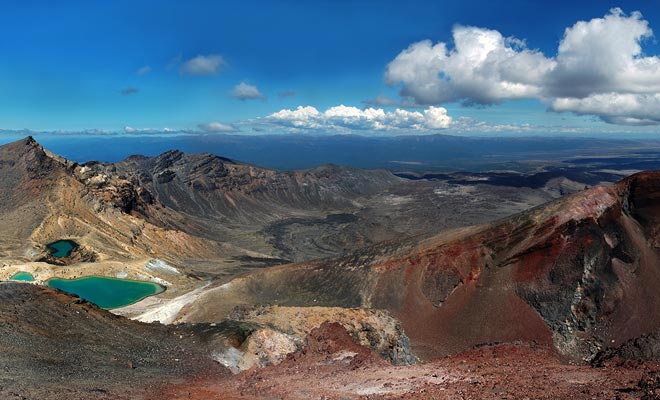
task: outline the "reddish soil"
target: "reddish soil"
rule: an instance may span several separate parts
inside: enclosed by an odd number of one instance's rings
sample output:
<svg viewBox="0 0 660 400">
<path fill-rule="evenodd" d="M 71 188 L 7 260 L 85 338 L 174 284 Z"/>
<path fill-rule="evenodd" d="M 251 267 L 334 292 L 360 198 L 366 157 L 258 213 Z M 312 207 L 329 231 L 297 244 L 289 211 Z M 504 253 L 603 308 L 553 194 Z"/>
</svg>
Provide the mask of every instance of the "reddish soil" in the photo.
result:
<svg viewBox="0 0 660 400">
<path fill-rule="evenodd" d="M 334 324 L 325 324 L 310 334 L 306 348 L 291 356 L 280 365 L 257 370 L 251 370 L 232 377 L 208 377 L 191 382 L 165 386 L 153 398 L 184 399 L 597 399 L 660 399 L 660 362 L 611 361 L 598 368 L 563 364 L 546 346 L 512 344 L 483 347 L 423 364 L 406 367 L 396 367 L 385 363 L 368 350 L 355 344 L 341 326 Z"/>
</svg>

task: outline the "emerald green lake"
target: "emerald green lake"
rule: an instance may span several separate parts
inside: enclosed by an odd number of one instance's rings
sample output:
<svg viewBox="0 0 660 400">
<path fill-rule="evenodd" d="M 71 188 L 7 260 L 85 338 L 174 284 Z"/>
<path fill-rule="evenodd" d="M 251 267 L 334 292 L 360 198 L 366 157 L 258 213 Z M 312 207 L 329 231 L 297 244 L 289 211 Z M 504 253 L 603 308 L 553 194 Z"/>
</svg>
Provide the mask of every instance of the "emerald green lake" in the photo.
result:
<svg viewBox="0 0 660 400">
<path fill-rule="evenodd" d="M 146 297 L 162 292 L 164 288 L 157 284 L 150 282 L 128 280 L 94 276 L 70 280 L 54 278 L 47 281 L 48 286 L 70 293 L 75 294 L 84 299 L 95 304 L 104 309 L 109 309 L 121 307 L 134 303 Z"/>
<path fill-rule="evenodd" d="M 60 258 L 68 257 L 71 253 L 77 246 L 77 244 L 70 240 L 60 240 L 55 242 L 54 242 L 47 245 L 48 249 L 49 249 L 50 253 L 53 257 Z"/>
<path fill-rule="evenodd" d="M 34 281 L 34 278 L 30 273 L 26 272 L 19 272 L 17 273 L 11 277 L 11 280 L 18 281 L 26 281 L 30 282 Z"/>
</svg>

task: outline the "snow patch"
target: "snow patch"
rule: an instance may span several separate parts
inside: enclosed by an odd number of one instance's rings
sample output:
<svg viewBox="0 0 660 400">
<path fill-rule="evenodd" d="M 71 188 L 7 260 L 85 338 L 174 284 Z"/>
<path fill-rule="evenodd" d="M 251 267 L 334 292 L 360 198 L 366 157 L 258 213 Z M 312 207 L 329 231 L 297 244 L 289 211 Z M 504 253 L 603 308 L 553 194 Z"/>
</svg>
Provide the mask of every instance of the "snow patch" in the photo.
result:
<svg viewBox="0 0 660 400">
<path fill-rule="evenodd" d="M 168 274 L 180 274 L 180 271 L 176 268 L 170 265 L 166 262 L 162 260 L 158 259 L 151 259 L 144 267 L 144 269 L 151 272 L 158 272 Z"/>
<path fill-rule="evenodd" d="M 156 277 L 151 277 L 150 279 L 151 281 L 159 284 L 164 286 L 168 286 L 168 287 L 172 285 L 173 284 L 163 279 Z"/>
<path fill-rule="evenodd" d="M 158 305 L 143 313 L 132 318 L 139 321 L 148 323 L 153 322 L 159 322 L 163 324 L 171 324 L 177 317 L 182 308 L 198 299 L 199 297 L 209 285 L 208 282 L 206 285 L 193 291 L 169 300 L 164 300 L 160 299 Z"/>
</svg>

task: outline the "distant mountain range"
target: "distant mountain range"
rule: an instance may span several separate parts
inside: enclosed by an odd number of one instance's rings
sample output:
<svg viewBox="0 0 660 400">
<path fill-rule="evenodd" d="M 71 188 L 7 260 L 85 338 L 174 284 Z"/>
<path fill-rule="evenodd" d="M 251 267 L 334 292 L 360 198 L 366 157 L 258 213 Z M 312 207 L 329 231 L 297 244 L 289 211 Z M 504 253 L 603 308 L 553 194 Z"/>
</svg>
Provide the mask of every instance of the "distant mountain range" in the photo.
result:
<svg viewBox="0 0 660 400">
<path fill-rule="evenodd" d="M 561 161 L 570 161 L 578 157 L 611 157 L 610 164 L 614 163 L 623 156 L 632 157 L 628 164 L 643 160 L 653 162 L 633 167 L 639 170 L 660 168 L 657 155 L 660 151 L 660 141 L 656 140 L 559 137 L 487 137 L 483 138 L 441 135 L 381 137 L 369 137 L 354 135 L 321 136 L 317 135 L 287 135 L 275 136 L 231 135 L 216 134 L 201 136 L 112 136 L 108 137 L 88 135 L 70 136 L 44 135 L 38 136 L 39 141 L 52 151 L 80 163 L 92 160 L 116 162 L 135 154 L 154 156 L 176 148 L 191 153 L 210 153 L 270 168 L 283 170 L 306 169 L 326 164 L 332 164 L 365 169 L 385 169 L 396 171 L 435 172 L 440 171 L 449 172 L 460 170 L 475 172 L 498 169 L 514 170 L 526 172 L 539 165 L 550 165 L 567 166 Z"/>
</svg>

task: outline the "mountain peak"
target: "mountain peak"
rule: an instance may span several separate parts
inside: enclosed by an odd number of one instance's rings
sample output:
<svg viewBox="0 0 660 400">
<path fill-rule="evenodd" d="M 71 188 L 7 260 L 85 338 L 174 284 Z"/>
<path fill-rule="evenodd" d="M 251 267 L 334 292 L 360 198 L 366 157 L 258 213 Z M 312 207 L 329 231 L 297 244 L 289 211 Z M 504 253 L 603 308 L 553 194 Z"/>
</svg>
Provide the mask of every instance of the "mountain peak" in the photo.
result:
<svg viewBox="0 0 660 400">
<path fill-rule="evenodd" d="M 27 136 L 23 141 L 26 145 L 33 146 L 40 146 L 35 139 L 31 136 Z"/>
<path fill-rule="evenodd" d="M 12 144 L 15 149 L 23 148 L 28 150 L 29 151 L 31 149 L 35 149 L 44 150 L 43 146 L 36 141 L 33 136 L 28 136 L 24 138 L 14 142 L 8 144 L 7 146 L 12 146 Z"/>
<path fill-rule="evenodd" d="M 52 153 L 43 148 L 31 135 L 17 141 L 0 146 L 0 161 L 6 162 L 10 165 L 23 169 L 29 173 L 31 177 L 38 177 L 42 178 L 48 176 L 57 170 L 63 170 L 76 164 L 68 160 Z"/>
<path fill-rule="evenodd" d="M 0 146 L 0 153 L 2 153 L 4 157 L 2 158 L 13 158 L 20 157 L 28 153 L 34 152 L 36 151 L 40 153 L 44 151 L 43 147 L 31 136 L 28 136 L 22 139 Z"/>
</svg>

